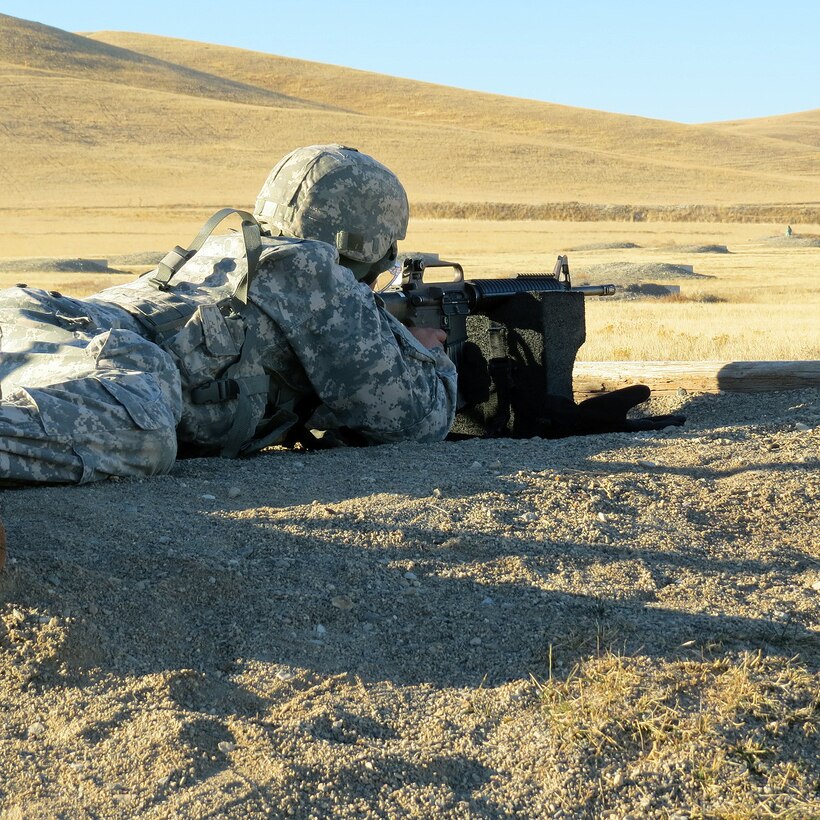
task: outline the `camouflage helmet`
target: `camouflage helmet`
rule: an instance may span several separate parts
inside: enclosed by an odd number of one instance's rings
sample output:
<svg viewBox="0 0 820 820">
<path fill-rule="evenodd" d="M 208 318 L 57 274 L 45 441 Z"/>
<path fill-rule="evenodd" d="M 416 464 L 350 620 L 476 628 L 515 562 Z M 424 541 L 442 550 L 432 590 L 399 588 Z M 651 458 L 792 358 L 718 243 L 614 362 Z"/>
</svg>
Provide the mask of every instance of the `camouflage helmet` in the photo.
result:
<svg viewBox="0 0 820 820">
<path fill-rule="evenodd" d="M 271 171 L 256 200 L 254 215 L 271 234 L 324 241 L 336 247 L 341 256 L 362 263 L 376 263 L 395 251 L 395 242 L 405 237 L 409 214 L 407 195 L 397 177 L 386 167 L 371 157 L 352 148 L 334 144 L 312 146 L 296 149 L 282 159 Z"/>
</svg>

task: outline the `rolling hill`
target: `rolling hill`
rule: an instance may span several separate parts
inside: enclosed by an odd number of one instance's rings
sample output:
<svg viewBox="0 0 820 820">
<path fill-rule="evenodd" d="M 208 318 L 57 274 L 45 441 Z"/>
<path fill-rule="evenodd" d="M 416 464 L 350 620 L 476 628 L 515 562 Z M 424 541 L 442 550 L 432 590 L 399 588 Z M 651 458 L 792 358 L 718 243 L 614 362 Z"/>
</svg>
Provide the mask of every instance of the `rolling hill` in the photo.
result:
<svg viewBox="0 0 820 820">
<path fill-rule="evenodd" d="M 426 208 L 456 215 L 489 202 L 524 215 L 573 201 L 588 206 L 702 206 L 730 208 L 742 203 L 759 207 L 782 203 L 817 203 L 820 198 L 820 156 L 817 151 L 818 111 L 759 121 L 693 126 L 474 92 L 237 49 L 147 35 L 105 32 L 80 35 L 0 14 L 0 209 L 35 209 L 41 218 L 58 219 L 62 209 L 87 208 L 137 209 L 250 204 L 271 163 L 297 144 L 341 141 L 371 153 L 395 169 L 405 183 L 419 214 Z"/>
<path fill-rule="evenodd" d="M 814 110 L 773 117 L 715 123 L 713 126 L 728 132 L 804 144 L 820 150 L 820 108 Z"/>
</svg>

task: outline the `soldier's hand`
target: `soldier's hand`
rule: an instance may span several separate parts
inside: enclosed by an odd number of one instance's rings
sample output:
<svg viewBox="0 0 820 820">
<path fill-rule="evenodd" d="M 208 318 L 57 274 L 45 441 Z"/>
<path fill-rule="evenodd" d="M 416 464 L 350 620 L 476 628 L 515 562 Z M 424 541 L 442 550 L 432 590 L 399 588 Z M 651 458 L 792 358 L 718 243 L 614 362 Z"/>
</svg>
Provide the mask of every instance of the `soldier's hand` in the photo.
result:
<svg viewBox="0 0 820 820">
<path fill-rule="evenodd" d="M 435 328 L 413 327 L 409 327 L 408 330 L 423 346 L 429 349 L 437 347 L 444 347 L 447 336 L 444 330 Z"/>
</svg>

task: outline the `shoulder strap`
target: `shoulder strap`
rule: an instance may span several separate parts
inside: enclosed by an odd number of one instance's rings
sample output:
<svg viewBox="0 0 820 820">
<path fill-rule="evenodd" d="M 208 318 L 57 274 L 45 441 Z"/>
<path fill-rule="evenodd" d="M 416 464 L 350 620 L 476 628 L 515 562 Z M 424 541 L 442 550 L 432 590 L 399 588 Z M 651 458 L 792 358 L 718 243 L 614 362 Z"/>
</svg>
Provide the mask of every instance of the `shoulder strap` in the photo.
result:
<svg viewBox="0 0 820 820">
<path fill-rule="evenodd" d="M 259 224 L 253 215 L 245 211 L 229 208 L 225 208 L 216 212 L 203 226 L 187 250 L 177 245 L 166 255 L 148 281 L 152 286 L 161 291 L 167 290 L 173 277 L 181 267 L 198 252 L 216 228 L 224 219 L 233 214 L 240 216 L 242 220 L 242 231 L 247 261 L 248 275 L 238 287 L 235 295 L 244 303 L 247 302 L 247 295 L 252 277 L 255 272 L 261 253 L 261 230 Z"/>
</svg>

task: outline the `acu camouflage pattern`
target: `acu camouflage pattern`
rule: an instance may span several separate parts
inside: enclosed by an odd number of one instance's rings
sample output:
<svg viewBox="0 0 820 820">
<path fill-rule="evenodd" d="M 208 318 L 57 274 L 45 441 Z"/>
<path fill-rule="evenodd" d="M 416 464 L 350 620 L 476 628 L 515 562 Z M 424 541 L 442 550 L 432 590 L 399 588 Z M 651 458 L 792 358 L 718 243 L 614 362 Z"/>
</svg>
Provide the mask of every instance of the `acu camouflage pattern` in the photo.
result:
<svg viewBox="0 0 820 820">
<path fill-rule="evenodd" d="M 242 455 L 280 441 L 299 420 L 298 405 L 318 406 L 311 425 L 356 430 L 370 443 L 410 440 L 429 441 L 444 439 L 453 421 L 456 403 L 456 371 L 442 349 L 428 350 L 379 305 L 373 293 L 338 262 L 337 250 L 321 242 L 264 237 L 261 263 L 251 282 L 246 305 L 233 296 L 248 273 L 241 235 L 211 237 L 199 252 L 178 271 L 168 292 L 158 292 L 143 278 L 79 301 L 25 288 L 0 292 L 0 373 L 3 389 L 0 411 L 0 480 L 43 482 L 85 482 L 113 475 L 134 476 L 168 472 L 175 458 L 177 440 L 188 454 Z M 156 336 L 137 318 L 147 310 L 180 316 L 175 328 Z M 238 395 L 221 398 L 201 386 L 229 380 L 238 384 Z"/>
<path fill-rule="evenodd" d="M 405 238 L 410 209 L 405 190 L 394 174 L 370 156 L 340 145 L 318 145 L 297 149 L 282 159 L 270 173 L 257 198 L 254 215 L 274 236 L 278 235 L 319 240 L 334 246 L 343 256 L 356 261 L 373 263 L 383 258 L 396 240 Z"/>
<path fill-rule="evenodd" d="M 144 338 L 137 322 L 119 307 L 92 304 L 32 288 L 18 287 L 0 292 L 0 483 L 81 483 L 113 476 L 141 476 L 169 471 L 177 453 L 175 428 L 181 412 L 179 374 L 169 356 Z"/>
</svg>

